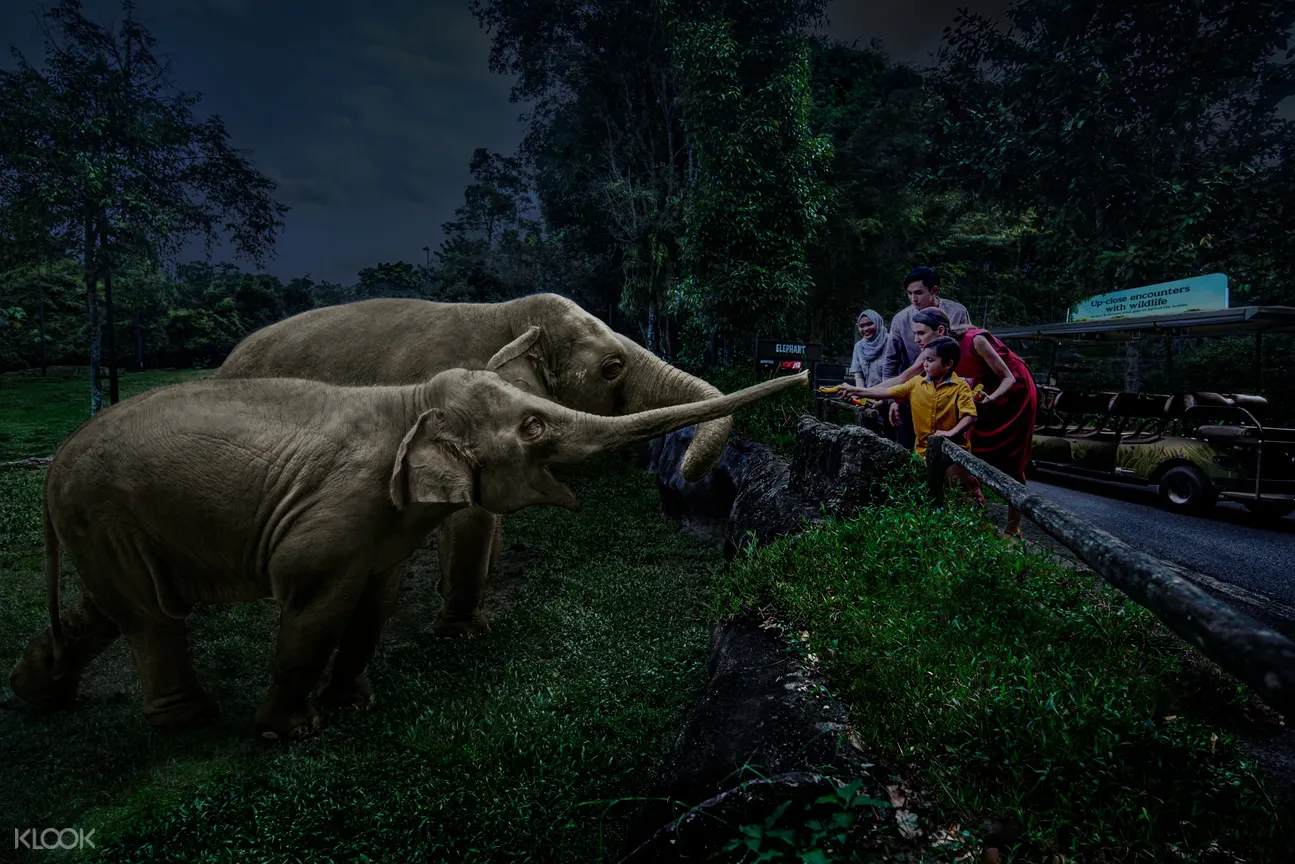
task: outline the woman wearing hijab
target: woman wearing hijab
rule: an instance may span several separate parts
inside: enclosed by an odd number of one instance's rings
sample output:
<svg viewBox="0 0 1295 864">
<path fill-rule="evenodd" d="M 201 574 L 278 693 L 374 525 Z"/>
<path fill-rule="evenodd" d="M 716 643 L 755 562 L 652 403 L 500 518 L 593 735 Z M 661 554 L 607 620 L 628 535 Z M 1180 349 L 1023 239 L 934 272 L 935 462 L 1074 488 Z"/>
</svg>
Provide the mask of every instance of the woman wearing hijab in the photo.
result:
<svg viewBox="0 0 1295 864">
<path fill-rule="evenodd" d="M 890 335 L 880 314 L 871 309 L 866 309 L 858 316 L 856 324 L 860 337 L 853 349 L 852 362 L 846 374 L 846 383 L 853 379 L 857 387 L 873 387 L 882 381 L 884 366 L 884 351 Z M 885 413 L 872 409 L 864 409 L 861 418 L 862 425 L 885 437 L 892 437 Z"/>
<path fill-rule="evenodd" d="M 882 380 L 882 358 L 888 335 L 882 316 L 872 309 L 866 309 L 858 317 L 856 325 L 861 338 L 854 346 L 852 363 L 847 372 L 847 376 L 853 375 L 857 387 L 874 387 Z"/>
</svg>

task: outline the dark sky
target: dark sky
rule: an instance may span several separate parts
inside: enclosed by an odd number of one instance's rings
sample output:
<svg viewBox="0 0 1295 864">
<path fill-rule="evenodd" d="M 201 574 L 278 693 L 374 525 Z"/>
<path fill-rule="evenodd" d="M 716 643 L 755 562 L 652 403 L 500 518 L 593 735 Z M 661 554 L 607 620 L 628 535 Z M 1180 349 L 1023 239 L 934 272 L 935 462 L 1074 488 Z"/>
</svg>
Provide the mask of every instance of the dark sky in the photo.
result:
<svg viewBox="0 0 1295 864">
<path fill-rule="evenodd" d="M 487 71 L 490 36 L 478 27 L 464 0 L 289 0 L 138 0 L 137 13 L 158 39 L 158 49 L 170 57 L 179 87 L 204 94 L 197 112 L 223 116 L 235 147 L 248 150 L 255 165 L 280 184 L 279 199 L 293 207 L 268 270 L 285 280 L 308 272 L 316 278 L 351 283 L 359 269 L 383 261 L 421 261 L 423 246 L 437 247 L 441 225 L 461 203 L 471 151 L 478 146 L 511 155 L 523 132 L 517 118 L 525 107 L 507 101 L 511 80 Z M 925 63 L 960 5 L 998 17 L 1008 0 L 884 0 L 832 0 L 826 32 L 836 38 L 866 41 L 877 36 L 895 59 Z M 34 64 L 42 61 L 41 39 L 31 0 L 5 0 L 0 3 L 0 41 L 18 47 Z M 102 23 L 120 19 L 118 0 L 85 0 L 87 16 Z"/>
</svg>

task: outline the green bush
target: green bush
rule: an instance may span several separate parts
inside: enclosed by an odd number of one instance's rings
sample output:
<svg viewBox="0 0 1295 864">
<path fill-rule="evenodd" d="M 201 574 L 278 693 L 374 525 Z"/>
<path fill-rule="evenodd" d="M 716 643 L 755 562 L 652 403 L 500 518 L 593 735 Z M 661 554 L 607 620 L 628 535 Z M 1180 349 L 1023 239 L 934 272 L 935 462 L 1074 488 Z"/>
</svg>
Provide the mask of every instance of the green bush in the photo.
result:
<svg viewBox="0 0 1295 864">
<path fill-rule="evenodd" d="M 781 393 L 733 416 L 735 435 L 766 444 L 786 457 L 794 451 L 797 423 L 802 415 L 812 410 L 813 395 L 807 388 Z M 704 377 L 726 394 L 758 383 L 753 370 L 744 366 L 730 366 L 713 369 Z"/>
</svg>

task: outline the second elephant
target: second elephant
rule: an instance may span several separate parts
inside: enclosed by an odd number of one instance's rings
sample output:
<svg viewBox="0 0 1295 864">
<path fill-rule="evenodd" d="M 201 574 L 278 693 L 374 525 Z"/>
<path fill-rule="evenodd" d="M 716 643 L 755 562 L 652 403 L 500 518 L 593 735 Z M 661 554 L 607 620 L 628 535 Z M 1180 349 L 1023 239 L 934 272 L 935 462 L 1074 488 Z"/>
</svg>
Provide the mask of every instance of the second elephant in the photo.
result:
<svg viewBox="0 0 1295 864">
<path fill-rule="evenodd" d="M 345 385 L 401 385 L 421 382 L 454 367 L 490 369 L 514 385 L 572 409 L 609 417 L 699 401 L 721 395 L 715 387 L 668 364 L 566 298 L 553 294 L 537 294 L 501 303 L 443 303 L 413 299 L 373 299 L 303 312 L 255 332 L 238 345 L 216 372 L 218 378 L 293 377 Z M 442 636 L 475 636 L 490 631 L 484 608 L 486 581 L 500 551 L 500 518 L 475 506 L 455 513 L 436 530 L 444 602 L 433 631 Z M 697 480 L 714 467 L 727 443 L 732 421 L 727 417 L 701 424 L 680 468 L 685 479 Z"/>
</svg>

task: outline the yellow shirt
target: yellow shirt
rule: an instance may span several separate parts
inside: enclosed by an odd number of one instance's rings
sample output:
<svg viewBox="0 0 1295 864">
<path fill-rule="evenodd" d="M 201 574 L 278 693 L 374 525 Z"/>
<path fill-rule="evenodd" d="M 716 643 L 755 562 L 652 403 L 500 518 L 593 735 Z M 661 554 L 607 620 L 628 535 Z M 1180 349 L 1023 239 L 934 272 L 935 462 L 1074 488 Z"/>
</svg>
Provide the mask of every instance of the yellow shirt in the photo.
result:
<svg viewBox="0 0 1295 864">
<path fill-rule="evenodd" d="M 925 457 L 929 435 L 933 432 L 953 429 L 964 416 L 977 416 L 977 410 L 972 392 L 966 381 L 951 372 L 947 378 L 939 382 L 934 382 L 924 376 L 915 376 L 897 387 L 889 388 L 889 393 L 892 398 L 911 401 L 911 411 L 915 437 L 915 451 L 920 456 Z M 965 441 L 959 446 L 967 447 Z"/>
</svg>

